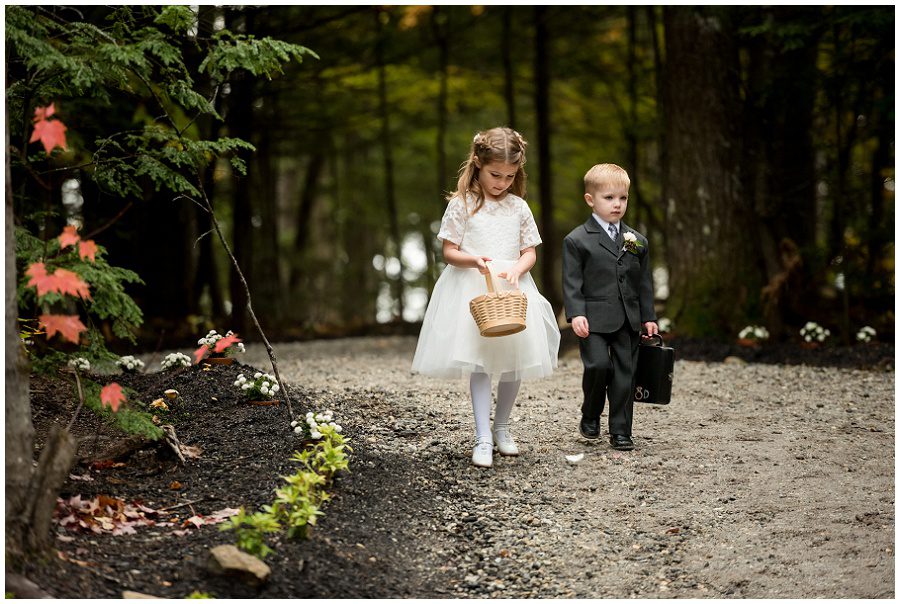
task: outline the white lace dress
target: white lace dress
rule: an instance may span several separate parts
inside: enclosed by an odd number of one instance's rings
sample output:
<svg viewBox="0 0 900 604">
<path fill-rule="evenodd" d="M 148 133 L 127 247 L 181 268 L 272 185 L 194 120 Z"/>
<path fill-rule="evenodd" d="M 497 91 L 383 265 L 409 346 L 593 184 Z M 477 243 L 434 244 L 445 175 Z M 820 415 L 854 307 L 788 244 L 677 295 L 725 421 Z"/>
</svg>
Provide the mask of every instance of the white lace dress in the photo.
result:
<svg viewBox="0 0 900 604">
<path fill-rule="evenodd" d="M 539 292 L 530 273 L 522 274 L 518 285 L 528 298 L 526 329 L 514 335 L 490 338 L 482 337 L 469 310 L 469 300 L 487 292 L 484 276 L 476 268 L 459 268 L 448 264 L 436 283 L 427 307 L 412 366 L 413 371 L 434 377 L 455 378 L 467 376 L 474 371 L 480 371 L 509 380 L 536 378 L 550 375 L 557 364 L 560 333 L 551 305 Z M 509 194 L 501 201 L 487 201 L 475 215 L 470 215 L 459 197 L 450 201 L 443 217 L 438 238 L 458 244 L 463 252 L 493 258 L 489 265 L 497 292 L 513 289 L 509 283 L 496 275 L 516 265 L 522 249 L 539 245 L 541 241 L 534 218 L 527 204 L 522 198 Z"/>
</svg>

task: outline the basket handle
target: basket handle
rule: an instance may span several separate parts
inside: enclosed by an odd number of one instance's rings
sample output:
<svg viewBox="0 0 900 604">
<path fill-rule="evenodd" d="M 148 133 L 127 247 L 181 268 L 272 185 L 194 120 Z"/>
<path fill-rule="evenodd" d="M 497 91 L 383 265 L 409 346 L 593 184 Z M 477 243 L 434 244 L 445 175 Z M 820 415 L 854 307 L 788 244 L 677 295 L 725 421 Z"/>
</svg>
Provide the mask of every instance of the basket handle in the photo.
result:
<svg viewBox="0 0 900 604">
<path fill-rule="evenodd" d="M 484 273 L 484 277 L 487 285 L 488 293 L 495 293 L 492 277 L 492 272 L 488 268 L 488 273 Z"/>
</svg>

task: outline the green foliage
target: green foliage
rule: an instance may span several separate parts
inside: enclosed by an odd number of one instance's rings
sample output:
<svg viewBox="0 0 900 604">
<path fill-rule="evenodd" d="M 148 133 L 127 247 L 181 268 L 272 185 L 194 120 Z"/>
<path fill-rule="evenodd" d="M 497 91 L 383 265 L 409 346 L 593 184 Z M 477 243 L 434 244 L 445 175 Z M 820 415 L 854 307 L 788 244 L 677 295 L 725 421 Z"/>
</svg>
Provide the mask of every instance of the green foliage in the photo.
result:
<svg viewBox="0 0 900 604">
<path fill-rule="evenodd" d="M 220 530 L 236 530 L 238 537 L 237 547 L 261 558 L 273 551 L 265 545 L 265 533 L 280 530 L 282 525 L 286 526 L 288 538 L 308 538 L 309 526 L 314 526 L 318 517 L 322 515 L 321 506 L 331 498 L 324 488 L 338 471 L 348 470 L 349 462 L 347 452 L 351 451 L 346 439 L 330 426 L 324 426 L 321 430 L 323 436 L 315 445 L 300 452 L 295 452 L 291 460 L 302 464 L 303 468 L 289 476 L 280 476 L 286 485 L 275 490 L 275 500 L 271 506 L 263 506 L 263 512 L 247 516 L 242 507 L 239 514 L 231 518 L 227 524 L 222 526 Z"/>
<path fill-rule="evenodd" d="M 217 42 L 199 67 L 200 73 L 208 73 L 214 81 L 222 81 L 231 73 L 240 69 L 246 70 L 255 76 L 264 75 L 270 80 L 274 74 L 283 74 L 282 64 L 289 62 L 293 59 L 300 62 L 305 54 L 318 58 L 314 52 L 305 47 L 269 38 L 257 39 L 251 35 L 234 34 L 226 29 L 216 33 L 214 37 Z"/>
<path fill-rule="evenodd" d="M 195 591 L 185 597 L 185 599 L 215 599 L 215 597 L 207 592 Z"/>
<path fill-rule="evenodd" d="M 125 283 L 143 284 L 137 273 L 123 268 L 111 266 L 105 259 L 106 250 L 98 244 L 94 262 L 80 258 L 75 246 L 60 249 L 59 240 L 54 238 L 44 242 L 22 227 L 16 227 L 16 251 L 19 280 L 17 292 L 21 316 L 30 316 L 33 309 L 56 304 L 71 304 L 71 298 L 54 292 L 48 293 L 39 300 L 33 287 L 28 286 L 29 277 L 24 272 L 34 262 L 45 262 L 48 272 L 61 268 L 75 272 L 90 286 L 91 299 L 78 301 L 88 314 L 111 322 L 112 330 L 116 337 L 135 342 L 134 331 L 143 321 L 142 312 L 125 290 Z M 98 358 L 105 358 L 103 341 L 97 338 L 99 332 L 90 338 L 89 353 Z"/>
<path fill-rule="evenodd" d="M 221 531 L 235 530 L 238 548 L 261 559 L 274 551 L 265 544 L 265 534 L 275 532 L 281 528 L 274 515 L 266 511 L 248 515 L 242 506 L 238 513 L 220 526 Z"/>
<path fill-rule="evenodd" d="M 187 6 L 164 6 L 156 18 L 154 23 L 165 25 L 171 29 L 176 33 L 186 33 L 196 24 L 196 16 L 193 10 Z"/>
<path fill-rule="evenodd" d="M 104 406 L 100 399 L 101 385 L 89 380 L 82 378 L 82 383 L 86 406 L 106 421 L 113 423 L 116 427 L 128 433 L 142 436 L 150 440 L 157 440 L 163 436 L 163 430 L 153 423 L 151 415 L 137 408 L 139 404 L 133 398 L 134 392 L 126 389 L 126 393 L 129 403 L 119 408 L 118 412 L 113 412 L 108 406 Z"/>
<path fill-rule="evenodd" d="M 297 537 L 304 538 L 308 537 L 308 527 L 316 525 L 316 518 L 324 513 L 319 508 L 329 497 L 323 488 L 326 482 L 326 476 L 311 470 L 301 470 L 292 475 L 280 477 L 287 483 L 284 487 L 276 490 L 276 499 L 271 508 L 273 515 L 283 521 L 288 527 L 288 536 L 292 538 Z"/>
</svg>

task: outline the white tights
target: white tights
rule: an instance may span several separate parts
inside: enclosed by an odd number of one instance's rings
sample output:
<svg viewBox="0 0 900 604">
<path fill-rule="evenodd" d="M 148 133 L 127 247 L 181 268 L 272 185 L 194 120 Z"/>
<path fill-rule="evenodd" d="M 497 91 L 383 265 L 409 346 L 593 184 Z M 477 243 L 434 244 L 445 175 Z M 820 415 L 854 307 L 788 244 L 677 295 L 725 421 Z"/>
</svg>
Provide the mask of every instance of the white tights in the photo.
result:
<svg viewBox="0 0 900 604">
<path fill-rule="evenodd" d="M 473 407 L 477 440 L 491 440 L 490 415 L 492 399 L 491 376 L 482 372 L 473 372 L 470 377 L 470 385 Z M 507 424 L 522 380 L 512 380 L 513 373 L 503 373 L 500 378 L 497 395 L 497 404 L 494 419 L 494 425 Z"/>
</svg>

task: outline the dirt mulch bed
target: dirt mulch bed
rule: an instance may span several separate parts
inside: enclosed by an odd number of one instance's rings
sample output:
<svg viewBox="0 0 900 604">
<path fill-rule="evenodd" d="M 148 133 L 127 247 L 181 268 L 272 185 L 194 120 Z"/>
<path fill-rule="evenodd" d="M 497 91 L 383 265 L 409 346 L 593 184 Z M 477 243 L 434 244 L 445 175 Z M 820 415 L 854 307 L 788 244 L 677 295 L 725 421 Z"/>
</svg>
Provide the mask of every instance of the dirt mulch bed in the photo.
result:
<svg viewBox="0 0 900 604">
<path fill-rule="evenodd" d="M 57 556 L 30 564 L 21 572 L 53 597 L 105 598 L 120 597 L 125 590 L 178 599 L 198 590 L 219 597 L 439 597 L 443 594 L 438 570 L 423 572 L 416 541 L 404 533 L 372 535 L 371 525 L 389 526 L 392 520 L 379 502 L 403 493 L 391 511 L 395 522 L 417 523 L 415 510 L 424 508 L 441 488 L 442 479 L 436 472 L 413 467 L 394 457 L 378 458 L 358 446 L 351 460 L 351 472 L 338 476 L 328 490 L 333 495 L 309 540 L 289 540 L 285 536 L 269 541 L 275 552 L 264 560 L 273 568 L 270 580 L 258 589 L 206 571 L 209 548 L 235 542 L 234 533 L 220 531 L 218 525 L 184 526 L 191 516 L 206 518 L 215 511 L 243 506 L 251 512 L 272 501 L 274 489 L 283 484 L 279 477 L 295 471 L 290 456 L 301 445 L 291 431 L 286 407 L 259 407 L 243 401 L 233 383 L 239 373 L 257 370 L 237 364 L 146 374 L 97 377 L 100 383 L 114 380 L 135 391 L 128 399 L 150 403 L 170 387 L 180 391 L 164 422 L 173 422 L 182 444 L 201 448 L 201 456 L 181 464 L 170 447 L 155 442 L 108 462 L 90 463 L 90 458 L 103 457 L 103 448 L 128 436 L 106 425 L 97 437 L 98 417 L 85 410 L 72 430 L 81 443 L 79 461 L 59 495 L 63 500 L 79 494 L 82 500 L 104 495 L 169 513 L 145 515 L 158 523 L 171 522 L 172 526 L 138 526 L 133 534 L 74 532 L 55 525 Z M 34 377 L 31 385 L 37 452 L 52 423 L 67 424 L 74 410 L 74 387 L 64 380 Z M 329 406 L 340 420 L 351 406 L 337 396 L 294 389 L 290 392 L 295 414 L 308 409 L 314 398 L 316 410 Z M 352 421 L 347 421 L 347 436 L 354 440 Z"/>
</svg>

